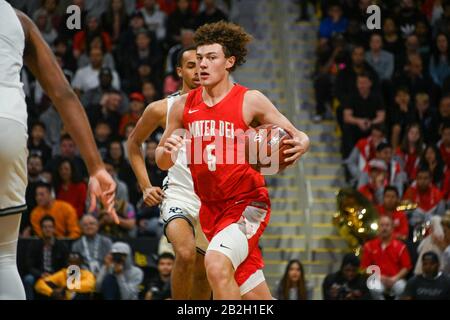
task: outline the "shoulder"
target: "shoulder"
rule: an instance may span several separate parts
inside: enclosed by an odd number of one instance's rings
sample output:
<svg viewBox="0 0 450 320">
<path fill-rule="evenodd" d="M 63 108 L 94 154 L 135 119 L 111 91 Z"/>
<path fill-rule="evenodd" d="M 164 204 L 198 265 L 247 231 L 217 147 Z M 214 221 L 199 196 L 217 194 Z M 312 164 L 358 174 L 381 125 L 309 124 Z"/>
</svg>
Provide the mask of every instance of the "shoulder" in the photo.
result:
<svg viewBox="0 0 450 320">
<path fill-rule="evenodd" d="M 423 276 L 419 274 L 420 275 L 415 275 L 408 280 L 407 282 L 409 286 L 410 286 L 414 285 L 422 280 L 423 280 Z"/>
<path fill-rule="evenodd" d="M 100 240 L 106 245 L 112 246 L 110 245 L 112 245 L 112 241 L 109 237 L 102 235 L 100 235 Z"/>
<path fill-rule="evenodd" d="M 371 240 L 370 240 L 365 243 L 364 246 L 365 249 L 373 250 L 378 244 L 379 240 L 380 239 L 376 238 Z"/>
<path fill-rule="evenodd" d="M 151 103 L 146 107 L 145 112 L 154 115 L 158 115 L 163 116 L 166 114 L 167 110 L 167 98 L 163 98 L 165 99 L 158 100 Z"/>
<path fill-rule="evenodd" d="M 257 107 L 256 110 L 258 110 L 263 111 L 264 107 L 271 106 L 272 106 L 272 104 L 270 100 L 261 92 L 257 90 L 246 90 L 244 94 L 244 102 L 247 108 L 249 106 L 253 106 Z"/>
<path fill-rule="evenodd" d="M 71 204 L 67 202 L 60 200 L 55 200 L 55 208 L 58 208 L 66 210 L 66 212 L 69 211 L 75 211 L 75 210 Z"/>
<path fill-rule="evenodd" d="M 402 241 L 395 239 L 393 241 L 393 247 L 400 251 L 404 251 L 402 250 L 406 249 L 406 246 Z"/>
<path fill-rule="evenodd" d="M 15 9 L 14 9 L 19 20 L 22 26 L 24 32 L 25 38 L 26 39 L 28 39 L 29 35 L 30 28 L 32 25 L 33 24 L 31 20 L 26 14 L 19 10 Z"/>
<path fill-rule="evenodd" d="M 202 92 L 198 89 L 200 88 L 198 88 L 191 91 L 190 92 L 190 93 L 181 94 L 177 96 L 174 97 L 173 107 L 182 108 L 183 108 L 187 101 L 189 94 L 192 93 L 192 94 L 195 92 Z"/>
<path fill-rule="evenodd" d="M 261 92 L 259 90 L 249 89 L 244 94 L 244 99 L 247 101 L 254 101 L 266 99 L 268 98 Z"/>
<path fill-rule="evenodd" d="M 79 191 L 82 191 L 87 190 L 87 186 L 86 183 L 82 182 L 79 182 L 74 184 L 75 188 Z"/>
<path fill-rule="evenodd" d="M 79 239 L 75 240 L 72 244 L 72 250 L 77 249 L 80 247 L 81 247 L 82 241 L 80 237 Z M 57 243 L 59 243 L 59 241 L 54 242 Z"/>
<path fill-rule="evenodd" d="M 441 279 L 443 283 L 444 282 L 448 285 L 450 286 L 450 276 L 446 274 L 442 273 L 440 277 L 440 281 Z"/>
</svg>

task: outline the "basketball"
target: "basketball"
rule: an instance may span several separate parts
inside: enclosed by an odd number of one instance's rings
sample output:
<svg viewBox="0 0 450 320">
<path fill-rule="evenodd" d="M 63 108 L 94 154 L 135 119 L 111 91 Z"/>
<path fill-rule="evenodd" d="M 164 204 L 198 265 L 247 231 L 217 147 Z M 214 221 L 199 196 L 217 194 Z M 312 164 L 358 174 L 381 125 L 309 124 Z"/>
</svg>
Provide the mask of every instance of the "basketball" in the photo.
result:
<svg viewBox="0 0 450 320">
<path fill-rule="evenodd" d="M 277 173 L 282 171 L 289 165 L 293 162 L 285 162 L 285 159 L 289 157 L 289 155 L 284 154 L 284 151 L 292 147 L 282 142 L 288 139 L 292 139 L 292 137 L 285 129 L 273 124 L 265 124 L 255 128 L 248 133 L 246 137 L 246 144 L 245 148 L 246 154 L 246 159 L 252 167 L 252 168 L 260 172 L 262 168 L 275 168 Z"/>
</svg>

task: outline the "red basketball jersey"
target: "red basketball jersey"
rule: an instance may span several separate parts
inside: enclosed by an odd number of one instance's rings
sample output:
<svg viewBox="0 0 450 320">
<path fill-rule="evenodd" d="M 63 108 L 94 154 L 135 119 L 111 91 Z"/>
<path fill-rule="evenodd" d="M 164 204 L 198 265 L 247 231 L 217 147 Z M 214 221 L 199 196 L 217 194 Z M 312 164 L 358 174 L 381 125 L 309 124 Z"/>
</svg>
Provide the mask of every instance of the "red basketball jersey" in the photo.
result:
<svg viewBox="0 0 450 320">
<path fill-rule="evenodd" d="M 243 120 L 242 111 L 244 95 L 248 88 L 235 84 L 230 92 L 218 103 L 211 107 L 207 106 L 202 99 L 202 86 L 189 92 L 184 109 L 183 118 L 184 128 L 189 132 L 190 140 L 187 144 L 187 157 L 193 180 L 195 191 L 202 202 L 221 201 L 239 197 L 266 185 L 262 175 L 245 162 L 243 155 L 245 143 L 244 134 L 249 128 Z"/>
</svg>

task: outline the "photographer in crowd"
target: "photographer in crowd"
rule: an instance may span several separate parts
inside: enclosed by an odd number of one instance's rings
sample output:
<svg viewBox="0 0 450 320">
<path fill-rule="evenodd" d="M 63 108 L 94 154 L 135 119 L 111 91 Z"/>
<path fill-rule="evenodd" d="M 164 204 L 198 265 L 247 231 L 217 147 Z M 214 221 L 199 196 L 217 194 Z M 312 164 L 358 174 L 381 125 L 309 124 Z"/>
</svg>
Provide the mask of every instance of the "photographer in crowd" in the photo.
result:
<svg viewBox="0 0 450 320">
<path fill-rule="evenodd" d="M 104 264 L 99 273 L 97 279 L 97 291 L 100 292 L 104 300 L 134 300 L 138 299 L 139 287 L 143 279 L 143 273 L 141 269 L 133 265 L 130 246 L 123 242 L 117 242 L 112 245 L 110 253 L 105 258 Z"/>
<path fill-rule="evenodd" d="M 164 252 L 158 256 L 157 266 L 158 274 L 150 280 L 145 289 L 145 300 L 165 300 L 171 298 L 171 283 L 170 279 L 175 259 L 175 257 L 172 253 Z"/>
<path fill-rule="evenodd" d="M 359 272 L 360 263 L 359 258 L 352 253 L 349 253 L 344 256 L 340 270 L 334 273 L 327 275 L 322 285 L 323 297 L 324 300 L 367 300 L 372 299 L 366 283 L 366 278 L 361 274 Z"/>
</svg>

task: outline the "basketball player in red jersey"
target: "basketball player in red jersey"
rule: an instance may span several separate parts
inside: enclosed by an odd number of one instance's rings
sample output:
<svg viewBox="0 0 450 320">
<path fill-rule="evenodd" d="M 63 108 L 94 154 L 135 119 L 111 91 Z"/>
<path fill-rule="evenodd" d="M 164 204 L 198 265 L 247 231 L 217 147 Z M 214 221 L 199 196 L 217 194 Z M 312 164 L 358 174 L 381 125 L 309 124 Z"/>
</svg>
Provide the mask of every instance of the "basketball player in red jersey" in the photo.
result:
<svg viewBox="0 0 450 320">
<path fill-rule="evenodd" d="M 231 82 L 229 76 L 236 67 L 244 63 L 247 51 L 246 46 L 251 38 L 242 28 L 234 24 L 221 22 L 201 26 L 195 33 L 195 41 L 197 49 L 197 62 L 202 86 L 191 91 L 174 102 L 173 109 L 169 116 L 168 126 L 156 151 L 157 165 L 165 171 L 172 166 L 183 143 L 187 143 L 189 165 L 193 179 L 195 191 L 201 200 L 200 220 L 203 231 L 210 242 L 205 258 L 205 266 L 209 282 L 215 299 L 273 299 L 261 271 L 264 265 L 261 252 L 258 247 L 258 241 L 269 220 L 270 212 L 270 202 L 264 179 L 260 173 L 251 168 L 250 164 L 236 161 L 233 154 L 230 158 L 228 153 L 238 150 L 238 132 L 246 132 L 249 128 L 264 124 L 275 124 L 289 132 L 293 138 L 283 142 L 293 147 L 284 152 L 290 156 L 285 161 L 295 163 L 309 148 L 308 136 L 295 128 L 262 93 Z M 179 131 L 183 127 L 191 139 L 183 139 Z"/>
</svg>

